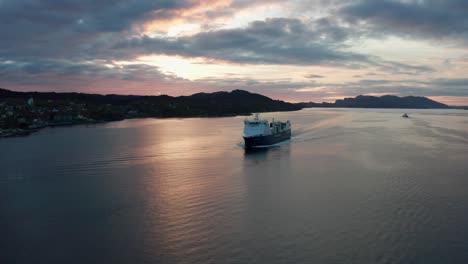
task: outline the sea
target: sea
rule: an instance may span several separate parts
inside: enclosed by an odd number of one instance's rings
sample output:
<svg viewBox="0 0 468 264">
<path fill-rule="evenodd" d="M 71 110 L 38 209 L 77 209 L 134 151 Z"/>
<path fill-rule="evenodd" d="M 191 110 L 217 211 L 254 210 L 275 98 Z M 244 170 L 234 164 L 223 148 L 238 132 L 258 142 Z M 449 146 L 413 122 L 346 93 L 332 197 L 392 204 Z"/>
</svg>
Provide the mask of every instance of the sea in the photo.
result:
<svg viewBox="0 0 468 264">
<path fill-rule="evenodd" d="M 468 263 L 468 110 L 350 109 L 311 108 L 298 111 L 260 114 L 262 118 L 291 121 L 293 130 L 291 140 L 274 147 L 250 151 L 242 148 L 242 133 L 244 116 L 215 118 L 134 119 L 101 124 L 48 128 L 28 136 L 0 139 L 0 263 L 272 263 L 464 263 Z M 411 118 L 401 118 L 405 111 Z"/>
</svg>

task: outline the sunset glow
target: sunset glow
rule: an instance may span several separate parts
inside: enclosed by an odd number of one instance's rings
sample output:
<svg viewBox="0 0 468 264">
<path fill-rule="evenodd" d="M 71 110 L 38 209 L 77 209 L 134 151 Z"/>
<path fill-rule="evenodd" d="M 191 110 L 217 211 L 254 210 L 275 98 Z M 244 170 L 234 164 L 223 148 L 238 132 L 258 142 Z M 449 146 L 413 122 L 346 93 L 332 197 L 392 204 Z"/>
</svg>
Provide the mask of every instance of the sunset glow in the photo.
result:
<svg viewBox="0 0 468 264">
<path fill-rule="evenodd" d="M 363 94 L 380 95 L 384 94 L 426 96 L 448 104 L 468 105 L 468 37 L 468 5 L 459 1 L 410 1 L 388 0 L 377 3 L 371 0 L 355 1 L 266 1 L 220 0 L 196 1 L 144 1 L 138 2 L 117 0 L 110 3 L 83 4 L 79 1 L 53 4 L 40 1 L 30 1 L 20 4 L 16 1 L 0 1 L 1 29 L 3 40 L 0 44 L 0 87 L 20 91 L 70 91 L 100 93 L 145 94 L 166 94 L 177 95 L 224 90 L 241 89 L 264 94 L 273 98 L 294 101 L 326 101 Z"/>
</svg>

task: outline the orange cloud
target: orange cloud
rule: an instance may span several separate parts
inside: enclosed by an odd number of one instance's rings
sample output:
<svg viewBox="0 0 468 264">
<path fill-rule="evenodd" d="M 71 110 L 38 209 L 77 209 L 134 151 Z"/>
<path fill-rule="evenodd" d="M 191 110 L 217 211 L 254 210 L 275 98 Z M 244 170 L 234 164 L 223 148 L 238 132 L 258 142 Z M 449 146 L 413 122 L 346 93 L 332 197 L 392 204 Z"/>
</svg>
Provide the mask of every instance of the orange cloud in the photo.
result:
<svg viewBox="0 0 468 264">
<path fill-rule="evenodd" d="M 202 1 L 192 1 L 193 5 L 189 7 L 171 11 L 171 16 L 162 16 L 158 17 L 158 11 L 154 14 L 154 18 L 145 22 L 142 27 L 145 34 L 152 35 L 159 32 L 166 33 L 172 28 L 185 24 L 197 24 L 201 27 L 212 26 L 215 24 L 226 24 L 229 18 L 233 17 L 241 12 L 264 6 L 272 6 L 281 3 L 281 1 L 275 0 L 253 1 L 250 3 L 239 4 L 231 0 L 206 0 Z M 198 31 L 193 31 L 189 33 L 195 34 Z M 254 19 L 258 19 L 258 17 L 253 17 Z"/>
</svg>

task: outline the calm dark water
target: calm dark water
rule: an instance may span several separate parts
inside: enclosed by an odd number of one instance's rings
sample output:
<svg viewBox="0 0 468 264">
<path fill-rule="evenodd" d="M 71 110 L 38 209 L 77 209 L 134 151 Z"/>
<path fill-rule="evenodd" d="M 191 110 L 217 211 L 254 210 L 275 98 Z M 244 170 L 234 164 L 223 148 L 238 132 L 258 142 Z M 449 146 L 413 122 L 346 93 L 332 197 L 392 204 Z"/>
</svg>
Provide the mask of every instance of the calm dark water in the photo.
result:
<svg viewBox="0 0 468 264">
<path fill-rule="evenodd" d="M 402 110 L 307 109 L 299 112 L 269 113 L 264 117 L 291 120 L 294 129 L 292 141 L 277 147 L 248 153 L 240 147 L 243 117 L 197 119 L 140 119 L 97 125 L 45 129 L 36 134 L 21 138 L 0 139 L 0 263 L 425 263 L 468 263 L 468 111 L 440 110 L 409 110 L 411 119 L 401 119 Z"/>
</svg>

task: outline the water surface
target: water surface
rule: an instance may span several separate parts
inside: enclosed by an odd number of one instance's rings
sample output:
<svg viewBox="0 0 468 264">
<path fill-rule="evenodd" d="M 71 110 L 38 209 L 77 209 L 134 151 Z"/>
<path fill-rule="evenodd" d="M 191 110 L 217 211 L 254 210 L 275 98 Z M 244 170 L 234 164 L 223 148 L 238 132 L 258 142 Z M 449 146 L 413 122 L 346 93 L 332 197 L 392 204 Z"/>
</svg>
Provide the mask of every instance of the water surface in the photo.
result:
<svg viewBox="0 0 468 264">
<path fill-rule="evenodd" d="M 468 263 L 468 111 L 448 110 L 313 109 L 307 109 L 297 112 L 269 113 L 263 117 L 292 120 L 293 140 L 278 147 L 247 152 L 240 147 L 243 117 L 174 119 L 139 119 L 88 126 L 49 128 L 27 137 L 0 139 L 0 263 L 373 263 Z M 411 119 L 400 118 L 404 111 L 408 111 Z"/>
</svg>

